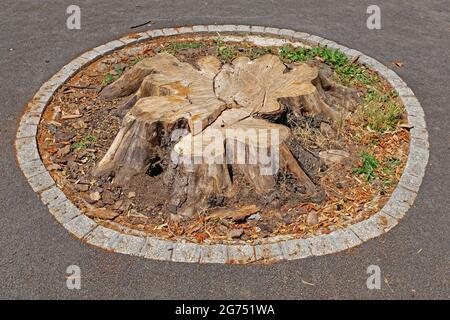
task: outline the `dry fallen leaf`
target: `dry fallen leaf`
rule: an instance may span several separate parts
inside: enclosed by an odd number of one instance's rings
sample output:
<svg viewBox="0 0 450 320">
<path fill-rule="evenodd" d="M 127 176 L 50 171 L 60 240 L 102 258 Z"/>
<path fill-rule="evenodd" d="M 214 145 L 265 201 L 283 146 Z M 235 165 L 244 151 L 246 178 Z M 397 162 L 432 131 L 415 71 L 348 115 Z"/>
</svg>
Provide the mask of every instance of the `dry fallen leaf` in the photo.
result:
<svg viewBox="0 0 450 320">
<path fill-rule="evenodd" d="M 198 233 L 200 234 L 196 234 L 195 237 L 198 242 L 202 242 L 209 236 L 205 233 Z"/>
<path fill-rule="evenodd" d="M 399 68 L 402 68 L 404 65 L 402 62 L 398 61 L 394 61 L 393 60 L 392 65 L 397 67 Z"/>
<path fill-rule="evenodd" d="M 111 220 L 118 216 L 119 214 L 116 212 L 111 211 L 103 208 L 94 208 L 87 211 L 86 210 L 86 215 L 92 218 L 97 218 L 107 220 Z"/>
<path fill-rule="evenodd" d="M 302 279 L 301 278 L 302 283 L 310 286 L 315 286 L 315 284 L 308 282 Z"/>
</svg>

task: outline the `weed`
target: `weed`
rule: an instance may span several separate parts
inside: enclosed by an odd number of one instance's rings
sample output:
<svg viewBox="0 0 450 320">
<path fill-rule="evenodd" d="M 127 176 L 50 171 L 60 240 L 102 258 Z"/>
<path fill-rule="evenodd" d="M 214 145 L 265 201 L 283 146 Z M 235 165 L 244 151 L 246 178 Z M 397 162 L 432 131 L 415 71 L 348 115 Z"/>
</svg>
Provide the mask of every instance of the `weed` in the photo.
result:
<svg viewBox="0 0 450 320">
<path fill-rule="evenodd" d="M 305 48 L 305 47 L 294 48 L 291 46 L 283 46 L 279 51 L 279 55 L 282 60 L 286 60 L 290 62 L 306 61 L 318 57 L 324 60 L 324 62 L 336 68 L 336 67 L 343 66 L 349 62 L 347 56 L 338 50 L 320 47 Z"/>
<path fill-rule="evenodd" d="M 82 141 L 80 141 L 73 143 L 71 146 L 71 150 L 74 150 L 83 149 L 87 147 L 87 144 L 86 143 Z"/>
<path fill-rule="evenodd" d="M 131 59 L 130 66 L 133 66 L 144 59 L 144 57 L 138 57 L 134 58 L 132 61 Z"/>
<path fill-rule="evenodd" d="M 341 66 L 337 66 L 335 69 L 336 77 L 342 84 L 346 86 L 355 85 L 359 86 L 364 85 L 366 86 L 374 84 L 374 78 L 370 75 L 368 71 L 365 67 L 355 64 L 346 64 Z"/>
<path fill-rule="evenodd" d="M 171 42 L 167 47 L 167 48 L 165 51 L 169 53 L 174 55 L 179 53 L 179 51 L 186 49 L 197 49 L 203 46 L 205 44 L 198 42 Z"/>
<path fill-rule="evenodd" d="M 230 63 L 237 55 L 237 53 L 235 49 L 225 44 L 221 38 L 218 38 L 215 42 L 216 46 L 216 50 L 218 58 L 224 63 Z"/>
<path fill-rule="evenodd" d="M 305 47 L 294 48 L 291 46 L 283 46 L 279 51 L 279 56 L 283 61 L 294 62 L 311 60 L 317 58 L 334 68 L 335 74 L 335 79 L 347 86 L 352 84 L 361 85 L 369 85 L 373 84 L 374 80 L 367 70 L 367 69 L 359 65 L 350 62 L 345 54 L 339 50 L 320 47 L 304 48 Z"/>
<path fill-rule="evenodd" d="M 394 158 L 388 160 L 383 163 L 383 168 L 380 170 L 385 174 L 389 174 L 393 173 L 396 169 L 401 163 L 402 162 L 398 159 Z"/>
<path fill-rule="evenodd" d="M 119 78 L 115 76 L 108 73 L 102 80 L 101 82 L 103 85 L 107 85 L 113 82 Z"/>
<path fill-rule="evenodd" d="M 97 141 L 97 137 L 94 135 L 87 135 L 81 140 L 77 142 L 74 142 L 71 146 L 71 150 L 75 150 L 82 149 L 89 147 L 92 144 Z"/>
<path fill-rule="evenodd" d="M 119 66 L 115 66 L 114 68 L 115 74 L 108 73 L 102 80 L 101 82 L 103 85 L 107 85 L 115 81 L 123 74 L 124 70 L 125 69 Z"/>
<path fill-rule="evenodd" d="M 368 153 L 369 152 L 362 152 L 361 155 L 361 163 L 358 167 L 354 169 L 353 173 L 359 175 L 363 175 L 368 182 L 372 181 L 376 176 L 375 173 L 375 169 L 379 168 L 379 163 L 377 159 L 373 155 Z"/>
<path fill-rule="evenodd" d="M 384 94 L 375 89 L 371 88 L 368 91 L 365 97 L 363 105 L 356 111 L 356 119 L 362 126 L 380 133 L 394 130 L 401 118 L 404 111 L 401 105 L 396 100 L 397 93 L 392 91 Z"/>
<path fill-rule="evenodd" d="M 267 54 L 273 54 L 277 51 L 272 47 L 249 47 L 244 50 L 244 55 L 248 57 L 252 60 Z"/>
</svg>

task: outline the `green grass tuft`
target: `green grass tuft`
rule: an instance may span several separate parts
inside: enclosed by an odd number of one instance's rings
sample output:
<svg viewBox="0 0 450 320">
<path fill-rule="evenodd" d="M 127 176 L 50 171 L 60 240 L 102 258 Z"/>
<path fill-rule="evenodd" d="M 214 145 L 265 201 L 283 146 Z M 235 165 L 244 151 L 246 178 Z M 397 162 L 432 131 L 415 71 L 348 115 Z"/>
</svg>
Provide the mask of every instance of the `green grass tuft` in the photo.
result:
<svg viewBox="0 0 450 320">
<path fill-rule="evenodd" d="M 83 139 L 77 142 L 75 142 L 71 145 L 71 149 L 72 151 L 74 150 L 83 149 L 88 147 L 98 140 L 96 136 L 91 134 L 86 136 Z"/>
<path fill-rule="evenodd" d="M 384 94 L 372 88 L 367 91 L 362 107 L 360 107 L 356 113 L 356 117 L 362 126 L 377 132 L 382 133 L 394 130 L 397 126 L 402 117 L 404 110 L 396 98 L 398 96 L 396 92 L 392 91 Z"/>
<path fill-rule="evenodd" d="M 103 85 L 107 85 L 115 81 L 123 74 L 124 70 L 125 69 L 119 66 L 115 66 L 114 68 L 115 74 L 108 73 L 102 80 L 101 82 Z"/>
<path fill-rule="evenodd" d="M 179 53 L 179 51 L 186 49 L 196 49 L 200 48 L 205 45 L 204 44 L 199 42 L 171 42 L 167 47 L 167 48 L 165 51 L 169 53 L 174 55 L 178 53 Z"/>
<path fill-rule="evenodd" d="M 220 38 L 218 38 L 215 42 L 217 56 L 221 62 L 225 63 L 229 63 L 237 56 L 237 52 L 233 47 L 226 45 L 226 43 Z"/>
<path fill-rule="evenodd" d="M 361 155 L 361 165 L 358 167 L 354 169 L 353 173 L 359 175 L 363 175 L 368 182 L 372 181 L 376 177 L 375 173 L 375 169 L 379 168 L 379 163 L 377 159 L 373 155 L 366 152 L 362 152 Z"/>
<path fill-rule="evenodd" d="M 355 85 L 370 85 L 374 83 L 374 78 L 371 76 L 366 68 L 357 64 L 351 62 L 345 54 L 339 50 L 320 47 L 307 48 L 303 47 L 295 48 L 286 44 L 279 51 L 279 55 L 282 60 L 286 62 L 301 62 L 315 59 L 319 59 L 333 68 L 335 73 L 335 78 L 343 84 L 347 86 L 354 84 Z"/>
</svg>

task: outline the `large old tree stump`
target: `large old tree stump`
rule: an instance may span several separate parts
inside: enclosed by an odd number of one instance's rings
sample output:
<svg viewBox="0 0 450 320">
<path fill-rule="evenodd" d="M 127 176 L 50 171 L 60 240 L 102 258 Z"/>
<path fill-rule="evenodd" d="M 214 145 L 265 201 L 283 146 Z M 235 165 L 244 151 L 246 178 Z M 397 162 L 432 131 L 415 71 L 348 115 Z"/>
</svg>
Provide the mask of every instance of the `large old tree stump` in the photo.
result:
<svg viewBox="0 0 450 320">
<path fill-rule="evenodd" d="M 232 197 L 239 194 L 239 187 L 234 181 L 240 176 L 258 194 L 270 200 L 271 193 L 278 192 L 278 171 L 287 172 L 294 178 L 306 196 L 313 196 L 318 190 L 311 174 L 306 174 L 299 158 L 289 145 L 292 132 L 285 122 L 287 113 L 294 113 L 298 116 L 311 115 L 321 115 L 332 127 L 342 114 L 355 106 L 355 91 L 335 84 L 330 78 L 330 70 L 322 66 L 316 66 L 302 63 L 287 67 L 275 55 L 265 55 L 254 60 L 244 57 L 238 57 L 230 64 L 222 65 L 217 58 L 210 56 L 199 58 L 195 65 L 181 62 L 171 54 L 161 53 L 143 60 L 127 71 L 115 82 L 104 88 L 100 97 L 107 99 L 129 96 L 118 111 L 123 117 L 122 126 L 109 149 L 94 171 L 96 175 L 113 175 L 115 184 L 126 185 L 136 174 L 151 172 L 157 166 L 166 186 L 171 190 L 171 197 L 167 201 L 167 209 L 172 213 L 190 217 L 196 212 L 221 203 L 211 200 Z"/>
</svg>

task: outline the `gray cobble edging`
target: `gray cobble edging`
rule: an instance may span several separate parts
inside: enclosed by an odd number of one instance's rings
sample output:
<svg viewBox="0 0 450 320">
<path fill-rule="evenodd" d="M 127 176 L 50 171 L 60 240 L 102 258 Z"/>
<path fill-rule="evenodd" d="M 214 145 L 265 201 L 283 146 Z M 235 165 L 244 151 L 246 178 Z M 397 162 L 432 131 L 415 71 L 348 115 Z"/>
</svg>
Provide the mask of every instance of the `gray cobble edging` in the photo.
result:
<svg viewBox="0 0 450 320">
<path fill-rule="evenodd" d="M 89 50 L 70 62 L 44 84 L 31 100 L 18 126 L 15 143 L 18 163 L 30 185 L 58 222 L 73 235 L 89 244 L 114 252 L 152 259 L 179 262 L 210 263 L 231 263 L 240 264 L 295 260 L 312 256 L 319 256 L 346 250 L 378 236 L 392 229 L 406 213 L 413 204 L 425 173 L 426 166 L 429 156 L 429 145 L 424 112 L 419 102 L 405 82 L 393 71 L 378 61 L 359 52 L 318 36 L 293 30 L 259 26 L 235 25 L 196 25 L 151 30 L 126 36 Z M 258 45 L 282 44 L 287 42 L 305 46 L 316 45 L 342 50 L 351 60 L 356 60 L 377 72 L 390 83 L 397 92 L 406 109 L 410 131 L 410 147 L 407 163 L 398 185 L 383 208 L 368 219 L 328 234 L 315 236 L 305 239 L 296 239 L 291 236 L 279 236 L 258 240 L 253 244 L 242 243 L 214 244 L 195 244 L 181 241 L 177 242 L 148 236 L 129 235 L 103 226 L 85 215 L 72 203 L 55 183 L 41 160 L 36 142 L 37 130 L 41 116 L 56 90 L 82 68 L 107 54 L 128 45 L 159 37 L 191 34 L 200 35 L 203 34 L 230 33 L 235 37 L 242 37 L 241 41 L 251 41 Z"/>
</svg>

